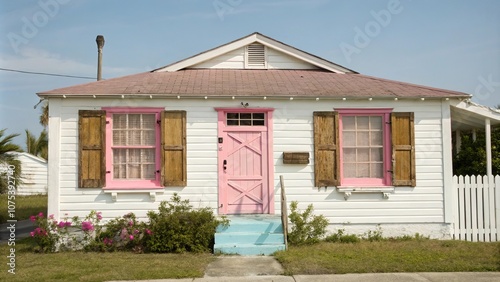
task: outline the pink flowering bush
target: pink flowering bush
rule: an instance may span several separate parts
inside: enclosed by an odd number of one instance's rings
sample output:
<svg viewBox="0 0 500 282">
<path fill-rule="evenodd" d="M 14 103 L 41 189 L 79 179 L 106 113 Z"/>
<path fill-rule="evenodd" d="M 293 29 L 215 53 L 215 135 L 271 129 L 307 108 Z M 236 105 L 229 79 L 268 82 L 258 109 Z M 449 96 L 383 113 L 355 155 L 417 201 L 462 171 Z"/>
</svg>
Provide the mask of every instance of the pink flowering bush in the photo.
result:
<svg viewBox="0 0 500 282">
<path fill-rule="evenodd" d="M 58 222 L 55 220 L 53 214 L 46 218 L 42 212 L 37 215 L 30 216 L 30 220 L 35 224 L 36 228 L 29 234 L 34 240 L 35 245 L 34 250 L 38 252 L 50 252 L 76 249 L 80 249 L 91 242 L 96 235 L 96 234 L 100 233 L 100 228 L 99 223 L 102 217 L 100 212 L 91 211 L 82 222 L 77 215 L 71 219 L 66 218 Z"/>
<path fill-rule="evenodd" d="M 102 231 L 92 244 L 87 247 L 87 250 L 102 251 L 131 250 L 138 253 L 144 252 L 145 241 L 152 235 L 152 231 L 148 229 L 146 224 L 137 220 L 135 214 L 129 213 L 122 217 L 111 220 L 104 226 Z"/>
</svg>

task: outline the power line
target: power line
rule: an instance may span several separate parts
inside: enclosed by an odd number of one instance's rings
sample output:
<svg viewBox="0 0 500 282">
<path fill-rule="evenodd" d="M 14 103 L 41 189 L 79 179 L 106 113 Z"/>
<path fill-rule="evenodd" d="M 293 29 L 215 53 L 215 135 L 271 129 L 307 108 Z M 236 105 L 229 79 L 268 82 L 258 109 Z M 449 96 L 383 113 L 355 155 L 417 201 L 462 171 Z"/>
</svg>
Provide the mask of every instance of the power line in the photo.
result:
<svg viewBox="0 0 500 282">
<path fill-rule="evenodd" d="M 89 79 L 96 80 L 96 77 L 77 76 L 60 74 L 49 73 L 41 72 L 36 72 L 20 70 L 10 69 L 4 68 L 0 68 L 1 71 L 5 71 L 21 73 L 28 74 L 43 75 L 50 76 L 65 77 L 72 78 Z"/>
</svg>

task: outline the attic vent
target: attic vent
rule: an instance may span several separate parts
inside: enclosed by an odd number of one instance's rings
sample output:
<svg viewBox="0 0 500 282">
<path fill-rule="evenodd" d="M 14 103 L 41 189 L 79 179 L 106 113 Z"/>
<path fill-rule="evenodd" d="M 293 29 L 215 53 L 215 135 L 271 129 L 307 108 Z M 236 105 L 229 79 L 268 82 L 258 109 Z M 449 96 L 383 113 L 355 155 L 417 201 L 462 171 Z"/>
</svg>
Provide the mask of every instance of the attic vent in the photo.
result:
<svg viewBox="0 0 500 282">
<path fill-rule="evenodd" d="M 247 67 L 250 68 L 266 68 L 266 57 L 265 46 L 261 44 L 255 43 L 247 46 Z"/>
</svg>

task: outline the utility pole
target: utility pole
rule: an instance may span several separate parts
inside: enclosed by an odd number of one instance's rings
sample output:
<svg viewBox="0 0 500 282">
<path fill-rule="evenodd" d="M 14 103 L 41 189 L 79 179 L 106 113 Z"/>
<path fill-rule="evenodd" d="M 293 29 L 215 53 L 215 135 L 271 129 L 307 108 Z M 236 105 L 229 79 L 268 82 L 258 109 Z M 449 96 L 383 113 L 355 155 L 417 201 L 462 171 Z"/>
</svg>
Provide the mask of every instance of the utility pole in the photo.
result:
<svg viewBox="0 0 500 282">
<path fill-rule="evenodd" d="M 105 41 L 103 36 L 102 35 L 98 35 L 96 38 L 97 48 L 98 46 L 98 57 L 97 76 L 97 81 L 101 80 L 102 78 L 102 51 Z"/>
</svg>

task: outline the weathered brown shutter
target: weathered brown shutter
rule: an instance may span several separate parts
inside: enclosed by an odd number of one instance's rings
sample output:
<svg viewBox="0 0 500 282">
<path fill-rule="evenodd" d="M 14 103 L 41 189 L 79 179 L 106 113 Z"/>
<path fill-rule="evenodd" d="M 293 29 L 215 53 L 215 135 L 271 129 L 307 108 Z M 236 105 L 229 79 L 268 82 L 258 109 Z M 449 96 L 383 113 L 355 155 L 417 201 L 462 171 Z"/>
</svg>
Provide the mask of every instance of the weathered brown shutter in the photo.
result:
<svg viewBox="0 0 500 282">
<path fill-rule="evenodd" d="M 410 112 L 396 112 L 391 114 L 392 147 L 393 177 L 393 186 L 416 186 L 415 159 L 414 127 L 414 113 Z"/>
<path fill-rule="evenodd" d="M 186 111 L 162 111 L 161 126 L 161 134 L 162 138 L 161 142 L 162 150 L 162 180 L 163 186 L 187 186 L 186 145 Z"/>
<path fill-rule="evenodd" d="M 79 110 L 79 179 L 78 177 L 79 188 L 102 188 L 105 184 L 105 111 L 99 110 Z"/>
<path fill-rule="evenodd" d="M 313 112 L 314 134 L 314 152 L 315 184 L 316 187 L 336 186 L 340 185 L 339 181 L 340 169 L 339 163 L 340 161 L 339 153 L 338 112 Z"/>
</svg>

